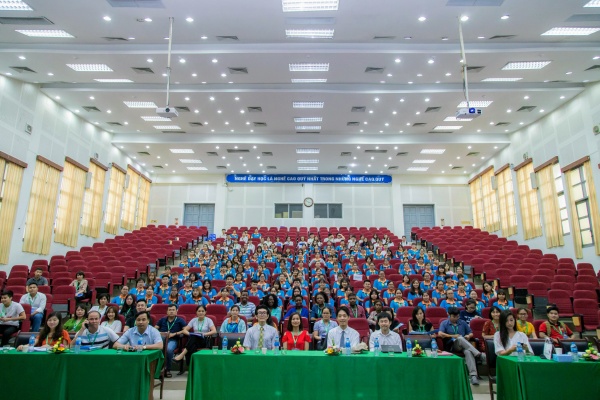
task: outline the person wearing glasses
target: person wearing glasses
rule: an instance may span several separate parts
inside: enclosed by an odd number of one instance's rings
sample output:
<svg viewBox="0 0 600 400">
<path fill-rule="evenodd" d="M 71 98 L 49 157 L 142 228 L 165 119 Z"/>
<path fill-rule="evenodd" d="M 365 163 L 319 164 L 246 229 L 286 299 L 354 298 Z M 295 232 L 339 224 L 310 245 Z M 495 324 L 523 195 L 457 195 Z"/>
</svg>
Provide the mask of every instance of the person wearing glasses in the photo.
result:
<svg viewBox="0 0 600 400">
<path fill-rule="evenodd" d="M 278 336 L 277 329 L 267 323 L 270 318 L 270 313 L 268 307 L 261 303 L 255 310 L 257 321 L 247 332 L 244 339 L 243 346 L 248 349 L 252 350 L 264 348 L 271 349 L 273 348 L 274 339 Z"/>
</svg>

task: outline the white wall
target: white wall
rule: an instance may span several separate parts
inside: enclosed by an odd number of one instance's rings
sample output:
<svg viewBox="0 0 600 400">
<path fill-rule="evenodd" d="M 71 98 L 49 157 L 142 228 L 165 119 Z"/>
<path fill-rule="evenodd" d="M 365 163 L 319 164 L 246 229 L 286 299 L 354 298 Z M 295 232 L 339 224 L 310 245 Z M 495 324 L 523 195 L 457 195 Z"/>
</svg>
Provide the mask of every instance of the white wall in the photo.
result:
<svg viewBox="0 0 600 400">
<path fill-rule="evenodd" d="M 41 155 L 60 165 L 64 165 L 66 155 L 86 166 L 90 165 L 90 158 L 98 152 L 98 160 L 105 165 L 114 162 L 124 168 L 130 163 L 140 171 L 144 170 L 111 144 L 112 138 L 111 134 L 87 122 L 49 98 L 34 85 L 0 76 L 0 150 L 27 163 L 28 167 L 24 172 L 8 265 L 0 266 L 0 270 L 16 264 L 31 264 L 32 260 L 50 257 L 21 252 L 28 204 L 37 155 Z M 102 225 L 100 238 L 95 239 L 79 235 L 78 247 L 89 245 L 112 236 L 104 233 Z M 64 254 L 73 248 L 52 242 L 50 255 Z M 33 126 L 32 135 L 25 132 L 25 124 Z M 109 174 L 107 174 L 104 200 L 106 204 Z"/>
</svg>

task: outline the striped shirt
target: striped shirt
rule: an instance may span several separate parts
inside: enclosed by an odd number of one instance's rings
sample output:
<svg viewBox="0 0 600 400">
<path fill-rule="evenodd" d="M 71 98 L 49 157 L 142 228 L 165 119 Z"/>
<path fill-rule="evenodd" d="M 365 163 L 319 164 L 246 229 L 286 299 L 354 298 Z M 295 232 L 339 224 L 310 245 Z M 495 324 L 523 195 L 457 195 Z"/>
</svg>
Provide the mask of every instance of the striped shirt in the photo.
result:
<svg viewBox="0 0 600 400">
<path fill-rule="evenodd" d="M 88 329 L 84 330 L 83 334 L 77 336 L 81 339 L 81 346 L 93 346 L 103 348 L 108 348 L 109 344 L 118 340 L 118 335 L 111 329 L 104 326 L 99 326 L 97 332 L 92 334 Z"/>
</svg>

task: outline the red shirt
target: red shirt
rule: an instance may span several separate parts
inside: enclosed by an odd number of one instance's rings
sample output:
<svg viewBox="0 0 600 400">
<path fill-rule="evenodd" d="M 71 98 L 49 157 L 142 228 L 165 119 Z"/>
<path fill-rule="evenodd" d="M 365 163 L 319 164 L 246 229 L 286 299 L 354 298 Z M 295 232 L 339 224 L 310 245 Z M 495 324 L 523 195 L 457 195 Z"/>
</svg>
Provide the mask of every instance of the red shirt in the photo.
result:
<svg viewBox="0 0 600 400">
<path fill-rule="evenodd" d="M 298 336 L 294 336 L 291 331 L 286 331 L 282 339 L 282 343 L 288 343 L 288 349 L 292 350 L 294 349 L 301 350 L 305 350 L 305 344 L 310 342 L 311 338 L 307 331 L 303 330 Z"/>
<path fill-rule="evenodd" d="M 572 332 L 566 324 L 563 330 L 563 324 L 559 324 L 555 325 L 550 323 L 550 338 L 555 339 L 564 340 L 564 334 L 570 337 L 572 334 Z M 541 324 L 539 328 L 539 332 L 547 334 L 547 325 L 550 321 L 546 321 Z"/>
</svg>

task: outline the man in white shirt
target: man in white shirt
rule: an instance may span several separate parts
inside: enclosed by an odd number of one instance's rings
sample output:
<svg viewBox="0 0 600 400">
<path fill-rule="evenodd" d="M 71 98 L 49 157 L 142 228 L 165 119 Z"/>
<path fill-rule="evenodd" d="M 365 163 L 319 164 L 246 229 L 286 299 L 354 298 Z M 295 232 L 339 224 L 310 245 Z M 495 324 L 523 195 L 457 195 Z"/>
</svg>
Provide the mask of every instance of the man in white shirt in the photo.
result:
<svg viewBox="0 0 600 400">
<path fill-rule="evenodd" d="M 350 312 L 347 307 L 343 306 L 338 309 L 337 316 L 337 321 L 339 326 L 330 330 L 327 336 L 327 346 L 330 347 L 337 346 L 344 349 L 346 339 L 349 339 L 351 348 L 355 348 L 360 343 L 360 336 L 358 332 L 348 326 L 348 323 Z"/>
<path fill-rule="evenodd" d="M 95 311 L 90 311 L 87 318 L 82 325 L 81 329 L 76 334 L 71 343 L 73 347 L 77 338 L 81 338 L 81 346 L 93 346 L 97 348 L 108 348 L 111 342 L 116 342 L 119 337 L 112 329 L 100 326 L 101 317 L 99 311 L 93 310 Z"/>
<path fill-rule="evenodd" d="M 369 341 L 369 347 L 370 351 L 374 351 L 375 345 L 375 340 L 378 339 L 380 348 L 384 345 L 399 345 L 402 350 L 402 343 L 399 334 L 390 330 L 391 323 L 390 316 L 387 312 L 382 312 L 377 315 L 377 323 L 379 324 L 380 330 L 377 330 L 371 333 Z"/>
<path fill-rule="evenodd" d="M 18 332 L 19 328 L 19 322 L 26 319 L 26 314 L 21 304 L 12 301 L 13 295 L 13 290 L 5 290 L 0 297 L 1 304 L 0 305 L 0 334 L 2 335 L 2 339 L 0 345 L 3 346 L 7 345 L 9 340 L 14 333 Z"/>
<path fill-rule="evenodd" d="M 29 293 L 22 296 L 19 302 L 21 304 L 29 304 L 31 307 L 31 315 L 30 319 L 31 323 L 31 332 L 39 332 L 47 302 L 47 298 L 45 294 L 38 292 L 38 285 L 34 282 L 30 282 L 27 288 L 28 292 Z"/>
<path fill-rule="evenodd" d="M 270 312 L 267 306 L 261 304 L 256 309 L 257 323 L 252 326 L 246 333 L 243 344 L 244 347 L 251 350 L 265 348 L 272 350 L 275 339 L 279 334 L 276 329 L 266 323 L 270 316 Z"/>
<path fill-rule="evenodd" d="M 113 348 L 117 349 L 121 348 L 129 352 L 131 349 L 152 350 L 162 350 L 164 345 L 160 333 L 157 329 L 150 325 L 150 313 L 147 311 L 141 311 L 136 314 L 135 323 L 136 326 L 128 330 L 114 343 Z"/>
</svg>

